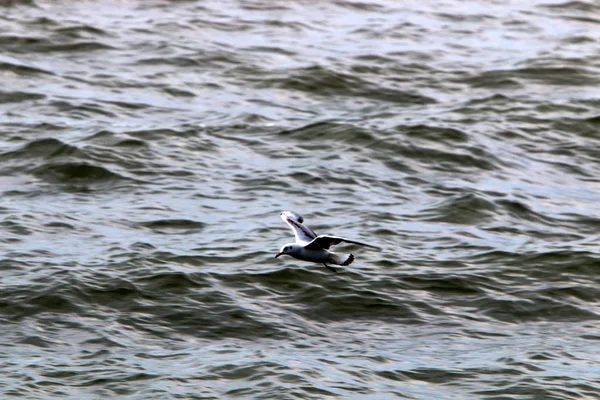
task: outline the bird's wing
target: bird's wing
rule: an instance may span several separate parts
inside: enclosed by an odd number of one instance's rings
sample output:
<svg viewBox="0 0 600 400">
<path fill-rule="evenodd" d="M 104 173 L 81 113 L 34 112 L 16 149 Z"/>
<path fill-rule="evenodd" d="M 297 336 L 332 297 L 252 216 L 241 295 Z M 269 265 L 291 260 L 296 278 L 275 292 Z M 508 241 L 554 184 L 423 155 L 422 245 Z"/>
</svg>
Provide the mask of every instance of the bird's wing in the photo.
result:
<svg viewBox="0 0 600 400">
<path fill-rule="evenodd" d="M 285 211 L 281 213 L 281 217 L 292 229 L 296 238 L 296 242 L 304 244 L 308 243 L 312 241 L 317 237 L 316 233 L 311 229 L 307 227 L 302 224 L 303 218 L 289 211 Z"/>
<path fill-rule="evenodd" d="M 336 245 L 342 242 L 345 242 L 378 249 L 376 246 L 374 246 L 360 242 L 347 239 L 339 237 L 327 235 L 320 235 L 313 239 L 310 243 L 305 246 L 306 249 L 311 250 L 317 250 L 328 249 L 332 246 Z"/>
</svg>

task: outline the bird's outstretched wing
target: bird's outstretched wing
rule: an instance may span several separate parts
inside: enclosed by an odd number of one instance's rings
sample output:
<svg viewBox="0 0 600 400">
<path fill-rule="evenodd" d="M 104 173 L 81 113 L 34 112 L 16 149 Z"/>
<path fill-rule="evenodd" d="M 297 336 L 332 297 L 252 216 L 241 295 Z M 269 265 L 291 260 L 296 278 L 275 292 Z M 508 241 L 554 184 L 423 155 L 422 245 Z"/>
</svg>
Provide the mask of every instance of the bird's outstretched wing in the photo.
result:
<svg viewBox="0 0 600 400">
<path fill-rule="evenodd" d="M 342 242 L 345 242 L 373 248 L 378 249 L 376 246 L 374 246 L 360 242 L 347 239 L 339 237 L 327 235 L 320 235 L 313 239 L 310 243 L 305 246 L 306 249 L 311 250 L 317 250 L 328 249 L 332 246 L 336 245 Z"/>
<path fill-rule="evenodd" d="M 296 238 L 296 242 L 303 244 L 309 243 L 310 242 L 317 237 L 316 233 L 309 228 L 302 224 L 303 218 L 294 213 L 289 211 L 283 211 L 280 215 L 281 217 L 292 229 Z"/>
</svg>

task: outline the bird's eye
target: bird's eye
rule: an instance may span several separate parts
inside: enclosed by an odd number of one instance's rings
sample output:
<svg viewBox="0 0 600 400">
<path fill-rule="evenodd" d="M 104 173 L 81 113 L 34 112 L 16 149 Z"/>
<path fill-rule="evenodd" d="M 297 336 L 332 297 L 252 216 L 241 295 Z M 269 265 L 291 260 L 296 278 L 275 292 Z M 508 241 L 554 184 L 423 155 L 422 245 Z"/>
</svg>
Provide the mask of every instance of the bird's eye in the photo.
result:
<svg viewBox="0 0 600 400">
<path fill-rule="evenodd" d="M 289 246 L 286 246 L 284 249 L 284 251 L 288 251 L 289 250 Z"/>
</svg>

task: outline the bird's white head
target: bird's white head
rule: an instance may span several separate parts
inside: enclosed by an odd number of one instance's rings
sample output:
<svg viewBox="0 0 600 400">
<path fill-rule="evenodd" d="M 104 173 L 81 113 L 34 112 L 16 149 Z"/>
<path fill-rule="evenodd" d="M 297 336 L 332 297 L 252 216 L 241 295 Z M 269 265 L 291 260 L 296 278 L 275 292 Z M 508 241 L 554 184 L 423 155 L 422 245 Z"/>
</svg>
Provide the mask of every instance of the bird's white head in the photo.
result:
<svg viewBox="0 0 600 400">
<path fill-rule="evenodd" d="M 276 258 L 282 255 L 292 255 L 296 253 L 301 246 L 295 243 L 289 243 L 284 245 L 283 245 L 280 250 L 275 256 L 275 258 Z"/>
</svg>

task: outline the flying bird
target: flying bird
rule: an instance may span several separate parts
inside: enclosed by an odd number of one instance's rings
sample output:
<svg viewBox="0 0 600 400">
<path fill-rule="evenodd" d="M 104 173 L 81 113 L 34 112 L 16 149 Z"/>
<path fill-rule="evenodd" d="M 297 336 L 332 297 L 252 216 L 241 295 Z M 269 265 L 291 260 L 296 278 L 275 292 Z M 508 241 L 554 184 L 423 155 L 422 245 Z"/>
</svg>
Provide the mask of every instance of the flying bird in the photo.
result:
<svg viewBox="0 0 600 400">
<path fill-rule="evenodd" d="M 329 251 L 330 247 L 343 242 L 374 248 L 376 247 L 364 243 L 330 235 L 318 235 L 311 229 L 303 224 L 303 220 L 301 216 L 289 211 L 282 211 L 280 216 L 292 229 L 296 239 L 295 243 L 288 243 L 282 246 L 281 250 L 274 256 L 276 258 L 282 255 L 288 255 L 300 260 L 318 263 L 321 263 L 332 272 L 337 272 L 336 269 L 327 264 L 332 264 L 344 266 L 350 265 L 355 259 L 354 255 L 343 256 Z"/>
</svg>

